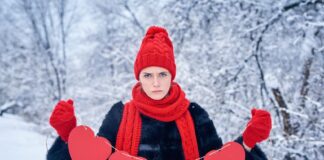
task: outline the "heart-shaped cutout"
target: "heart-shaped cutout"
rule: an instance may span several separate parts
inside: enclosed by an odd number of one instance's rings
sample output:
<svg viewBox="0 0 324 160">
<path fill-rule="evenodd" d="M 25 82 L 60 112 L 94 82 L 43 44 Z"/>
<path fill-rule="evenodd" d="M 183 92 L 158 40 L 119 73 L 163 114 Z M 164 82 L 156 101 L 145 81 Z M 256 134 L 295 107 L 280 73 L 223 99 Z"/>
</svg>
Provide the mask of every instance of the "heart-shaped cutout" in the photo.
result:
<svg viewBox="0 0 324 160">
<path fill-rule="evenodd" d="M 239 143 L 233 142 L 229 142 L 225 144 L 224 144 L 222 148 L 218 150 L 213 150 L 209 152 L 205 155 L 204 160 L 245 160 L 245 152 L 243 148 Z"/>
<path fill-rule="evenodd" d="M 72 160 L 105 160 L 110 156 L 112 151 L 111 147 L 111 143 L 105 138 L 97 136 L 96 137 L 94 133 L 90 127 L 81 125 L 74 128 L 71 132 L 69 136 L 68 143 L 68 147 Z"/>
</svg>

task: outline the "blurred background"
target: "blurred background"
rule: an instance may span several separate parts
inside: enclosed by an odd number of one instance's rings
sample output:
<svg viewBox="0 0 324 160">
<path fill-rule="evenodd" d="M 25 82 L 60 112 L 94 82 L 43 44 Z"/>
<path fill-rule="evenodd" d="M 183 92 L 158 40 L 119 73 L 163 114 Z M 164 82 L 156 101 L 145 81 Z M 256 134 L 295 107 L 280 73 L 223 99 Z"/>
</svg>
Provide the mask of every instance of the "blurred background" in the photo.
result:
<svg viewBox="0 0 324 160">
<path fill-rule="evenodd" d="M 136 82 L 133 73 L 133 63 L 146 29 L 152 25 L 159 25 L 167 28 L 174 45 L 177 69 L 176 81 L 181 85 L 189 99 L 201 105 L 208 113 L 224 143 L 230 141 L 241 135 L 250 117 L 250 111 L 253 107 L 266 109 L 272 113 L 273 127 L 269 140 L 259 144 L 270 160 L 324 160 L 324 0 L 165 0 L 161 1 L 151 0 L 18 0 L 1 0 L 0 12 L 0 131 L 1 155 L 5 154 L 9 160 L 18 155 L 27 160 L 27 154 L 34 159 L 45 159 L 46 152 L 57 135 L 48 122 L 52 109 L 59 100 L 72 98 L 74 101 L 78 124 L 89 125 L 96 133 L 105 115 L 114 103 L 120 101 L 127 102 L 131 97 L 131 88 Z"/>
</svg>

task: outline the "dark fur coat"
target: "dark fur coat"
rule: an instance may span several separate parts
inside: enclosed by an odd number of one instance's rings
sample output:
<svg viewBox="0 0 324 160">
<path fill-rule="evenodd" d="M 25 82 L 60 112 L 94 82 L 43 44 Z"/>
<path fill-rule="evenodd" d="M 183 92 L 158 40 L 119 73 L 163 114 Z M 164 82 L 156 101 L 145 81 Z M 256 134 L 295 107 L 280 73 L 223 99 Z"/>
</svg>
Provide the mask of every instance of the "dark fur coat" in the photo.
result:
<svg viewBox="0 0 324 160">
<path fill-rule="evenodd" d="M 184 157 L 182 149 L 181 138 L 177 129 L 175 122 L 163 122 L 141 115 L 142 119 L 142 131 L 138 155 L 146 158 L 149 160 L 182 160 Z M 196 103 L 191 102 L 190 105 L 189 110 L 192 116 L 194 122 L 198 146 L 199 148 L 199 153 L 201 157 L 211 150 L 221 148 L 223 144 L 221 139 L 218 135 L 214 126 L 213 122 L 209 117 L 206 111 Z M 104 119 L 97 135 L 106 138 L 115 146 L 118 129 L 121 119 L 124 106 L 122 102 L 114 104 Z M 70 160 L 70 157 L 67 144 L 58 137 L 50 149 L 47 154 L 47 160 Z M 267 159 L 265 155 L 257 145 L 250 152 L 246 151 L 246 160 L 263 160 Z M 242 138 L 241 136 L 234 141 L 242 144 Z"/>
</svg>

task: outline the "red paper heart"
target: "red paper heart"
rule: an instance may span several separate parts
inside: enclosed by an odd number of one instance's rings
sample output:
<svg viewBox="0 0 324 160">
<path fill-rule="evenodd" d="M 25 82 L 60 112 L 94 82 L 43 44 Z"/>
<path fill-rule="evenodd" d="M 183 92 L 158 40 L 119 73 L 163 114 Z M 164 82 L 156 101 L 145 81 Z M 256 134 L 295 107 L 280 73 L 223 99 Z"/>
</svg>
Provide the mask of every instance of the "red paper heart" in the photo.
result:
<svg viewBox="0 0 324 160">
<path fill-rule="evenodd" d="M 146 160 L 145 158 L 141 157 L 137 157 L 129 155 L 127 152 L 121 151 L 117 151 L 115 152 L 110 156 L 109 160 Z"/>
<path fill-rule="evenodd" d="M 224 144 L 222 148 L 218 150 L 213 150 L 209 152 L 205 155 L 204 160 L 244 160 L 245 158 L 245 152 L 243 148 L 239 143 L 233 142 L 229 142 L 225 144 Z"/>
<path fill-rule="evenodd" d="M 74 128 L 71 132 L 69 136 L 68 143 L 68 147 L 72 160 L 105 160 L 110 156 L 112 151 L 110 143 L 106 138 L 95 136 L 93 131 L 89 127 L 80 125 Z"/>
</svg>

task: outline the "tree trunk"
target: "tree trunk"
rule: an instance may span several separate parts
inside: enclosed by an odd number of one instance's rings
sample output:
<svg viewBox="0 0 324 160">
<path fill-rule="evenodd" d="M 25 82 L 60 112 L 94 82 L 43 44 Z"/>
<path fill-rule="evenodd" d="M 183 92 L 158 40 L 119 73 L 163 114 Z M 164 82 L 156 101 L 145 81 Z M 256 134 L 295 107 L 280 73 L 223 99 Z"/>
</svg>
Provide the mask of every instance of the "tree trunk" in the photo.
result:
<svg viewBox="0 0 324 160">
<path fill-rule="evenodd" d="M 288 112 L 287 111 L 288 108 L 285 101 L 284 100 L 282 95 L 281 94 L 280 90 L 277 88 L 272 88 L 272 92 L 274 95 L 278 105 L 279 105 L 281 115 L 283 119 L 283 123 L 285 136 L 290 136 L 295 133 L 294 132 L 292 125 L 290 123 L 290 116 Z"/>
</svg>

